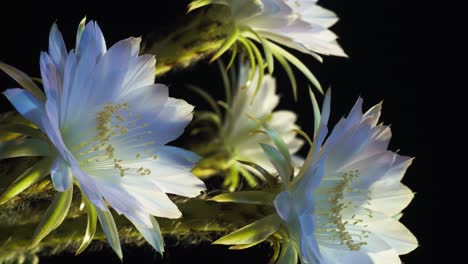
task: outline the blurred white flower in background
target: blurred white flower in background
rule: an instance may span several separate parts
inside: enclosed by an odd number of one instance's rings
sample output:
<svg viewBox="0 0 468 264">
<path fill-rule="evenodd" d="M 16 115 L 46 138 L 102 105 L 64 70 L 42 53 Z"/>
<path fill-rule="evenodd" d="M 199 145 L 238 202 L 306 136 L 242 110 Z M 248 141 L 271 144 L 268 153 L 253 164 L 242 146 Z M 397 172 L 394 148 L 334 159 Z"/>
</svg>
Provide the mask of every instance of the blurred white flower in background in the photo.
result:
<svg viewBox="0 0 468 264">
<path fill-rule="evenodd" d="M 304 142 L 297 137 L 297 131 L 299 127 L 296 123 L 297 117 L 294 112 L 286 110 L 275 110 L 279 103 L 280 97 L 276 92 L 276 81 L 272 76 L 268 75 L 264 77 L 256 96 L 255 95 L 255 88 L 259 80 L 256 74 L 252 83 L 248 83 L 248 78 L 249 70 L 247 66 L 241 64 L 237 82 L 237 86 L 234 90 L 234 95 L 229 106 L 229 111 L 226 115 L 223 127 L 221 131 L 221 136 L 224 146 L 231 151 L 233 160 L 239 160 L 251 162 L 261 166 L 271 173 L 275 171 L 261 147 L 259 143 L 271 143 L 271 139 L 267 134 L 259 132 L 261 125 L 247 116 L 249 115 L 263 121 L 276 131 L 283 138 L 286 143 L 290 153 L 295 154 L 302 146 Z M 236 165 L 246 169 L 260 177 L 257 171 L 248 166 L 236 162 Z"/>
<path fill-rule="evenodd" d="M 347 57 L 346 54 L 337 42 L 337 36 L 328 29 L 337 22 L 338 18 L 335 13 L 318 5 L 316 0 L 211 0 L 209 1 L 203 0 L 192 1 L 190 8 L 192 10 L 208 4 L 222 4 L 227 5 L 231 8 L 232 16 L 237 26 L 241 28 L 249 28 L 256 32 L 260 37 L 272 40 L 276 42 L 305 53 L 309 53 L 321 61 L 319 54 Z"/>
</svg>

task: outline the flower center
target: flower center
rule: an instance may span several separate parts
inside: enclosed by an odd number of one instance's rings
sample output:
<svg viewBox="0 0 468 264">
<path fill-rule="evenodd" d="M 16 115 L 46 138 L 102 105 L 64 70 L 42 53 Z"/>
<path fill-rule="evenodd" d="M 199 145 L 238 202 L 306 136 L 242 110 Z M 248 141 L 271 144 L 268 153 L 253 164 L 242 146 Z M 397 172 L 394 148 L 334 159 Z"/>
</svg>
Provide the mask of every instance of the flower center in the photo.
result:
<svg viewBox="0 0 468 264">
<path fill-rule="evenodd" d="M 367 245 L 366 239 L 368 238 L 369 232 L 363 229 L 365 220 L 363 219 L 363 215 L 350 214 L 349 211 L 358 208 L 363 202 L 368 202 L 370 198 L 363 193 L 362 189 L 356 187 L 357 181 L 360 174 L 359 170 L 352 170 L 339 177 L 339 182 L 334 181 L 332 187 L 326 189 L 322 195 L 325 195 L 327 202 L 317 202 L 317 238 L 328 243 L 346 245 L 349 250 L 355 251 L 359 251 L 362 246 Z M 372 219 L 372 211 L 365 209 L 367 214 L 364 216 Z"/>
<path fill-rule="evenodd" d="M 72 150 L 79 161 L 81 166 L 92 170 L 101 169 L 111 169 L 123 177 L 129 172 L 135 173 L 143 176 L 151 174 L 151 170 L 141 166 L 135 166 L 142 161 L 149 159 L 155 159 L 158 157 L 154 154 L 154 148 L 155 142 L 147 140 L 148 136 L 152 134 L 148 124 L 143 122 L 141 115 L 136 115 L 130 111 L 128 103 L 120 104 L 105 104 L 102 111 L 98 112 L 96 116 L 96 133 L 88 139 L 76 145 Z M 131 152 L 135 156 L 129 156 Z"/>
</svg>

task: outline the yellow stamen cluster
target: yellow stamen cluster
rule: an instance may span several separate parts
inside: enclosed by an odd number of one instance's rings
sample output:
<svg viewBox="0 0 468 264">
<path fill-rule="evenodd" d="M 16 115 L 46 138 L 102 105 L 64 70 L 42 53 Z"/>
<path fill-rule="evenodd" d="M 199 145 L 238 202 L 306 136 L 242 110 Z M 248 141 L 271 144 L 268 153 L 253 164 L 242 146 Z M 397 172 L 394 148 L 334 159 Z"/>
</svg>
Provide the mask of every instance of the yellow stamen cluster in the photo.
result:
<svg viewBox="0 0 468 264">
<path fill-rule="evenodd" d="M 361 194 L 361 190 L 353 188 L 353 184 L 359 175 L 359 170 L 354 170 L 344 174 L 341 181 L 333 188 L 329 192 L 329 202 L 333 205 L 329 213 L 329 218 L 333 224 L 336 232 L 341 243 L 347 246 L 351 251 L 358 251 L 363 246 L 368 243 L 364 241 L 368 236 L 368 231 L 362 231 L 358 234 L 350 232 L 348 226 L 351 225 L 357 225 L 363 223 L 364 219 L 358 219 L 354 214 L 350 220 L 343 220 L 343 210 L 352 207 L 357 207 L 357 205 L 353 205 L 352 201 L 345 201 L 345 193 L 357 193 Z M 368 217 L 372 217 L 371 213 Z"/>
<path fill-rule="evenodd" d="M 114 169 L 118 170 L 118 174 L 123 177 L 127 171 L 133 171 L 141 175 L 151 175 L 151 170 L 142 167 L 136 168 L 126 167 L 122 165 L 123 160 L 115 157 L 116 150 L 114 146 L 118 146 L 118 143 L 125 142 L 130 143 L 134 146 L 144 146 L 149 148 L 144 150 L 144 154 L 136 153 L 134 160 L 150 158 L 154 160 L 158 157 L 152 154 L 154 141 L 142 142 L 137 142 L 136 140 L 141 141 L 145 139 L 144 135 L 152 134 L 152 131 L 147 129 L 149 125 L 146 123 L 139 123 L 143 116 L 137 115 L 135 120 L 134 113 L 130 112 L 128 103 L 122 104 L 105 104 L 102 111 L 98 112 L 96 118 L 97 135 L 84 142 L 77 145 L 77 149 L 83 150 L 77 154 L 83 156 L 93 155 L 93 158 L 82 160 L 81 163 L 87 165 L 95 163 L 104 164 Z M 134 120 L 127 120 L 133 118 Z"/>
</svg>

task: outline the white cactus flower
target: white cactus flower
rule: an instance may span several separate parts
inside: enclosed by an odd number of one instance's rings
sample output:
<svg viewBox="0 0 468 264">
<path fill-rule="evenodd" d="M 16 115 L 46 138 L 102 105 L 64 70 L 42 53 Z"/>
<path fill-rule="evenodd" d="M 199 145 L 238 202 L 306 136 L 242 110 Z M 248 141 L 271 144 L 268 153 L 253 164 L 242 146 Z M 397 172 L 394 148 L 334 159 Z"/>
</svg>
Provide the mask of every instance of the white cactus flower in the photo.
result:
<svg viewBox="0 0 468 264">
<path fill-rule="evenodd" d="M 254 82 L 248 83 L 248 77 L 249 69 L 245 66 L 241 66 L 239 73 L 238 86 L 235 91 L 224 126 L 221 132 L 224 144 L 227 148 L 232 150 L 235 159 L 252 162 L 256 163 L 270 172 L 274 172 L 275 170 L 262 150 L 260 143 L 264 143 L 269 144 L 271 140 L 267 134 L 257 132 L 262 127 L 259 123 L 249 118 L 248 115 L 263 121 L 280 135 L 286 143 L 290 153 L 294 154 L 301 148 L 304 143 L 302 139 L 298 138 L 296 130 L 300 127 L 295 123 L 298 118 L 294 112 L 286 110 L 275 110 L 279 103 L 280 96 L 276 92 L 276 81 L 271 75 L 266 75 L 263 79 L 256 96 L 254 91 L 258 81 L 258 73 L 254 78 Z M 251 166 L 242 166 L 251 172 L 258 174 Z"/>
<path fill-rule="evenodd" d="M 75 181 L 85 195 L 96 208 L 101 223 L 110 243 L 118 255 L 122 257 L 119 241 L 110 239 L 112 230 L 117 231 L 107 205 L 130 220 L 153 247 L 162 253 L 164 244 L 155 217 L 180 218 L 181 212 L 165 193 L 169 193 L 190 197 L 196 196 L 205 189 L 203 182 L 189 172 L 199 157 L 189 151 L 164 145 L 179 137 L 192 119 L 193 106 L 181 100 L 168 97 L 168 87 L 155 83 L 155 57 L 148 55 L 139 55 L 140 38 L 131 38 L 120 41 L 107 50 L 102 32 L 96 22 L 90 22 L 84 27 L 84 20 L 78 30 L 75 50 L 67 51 L 61 34 L 54 24 L 51 30 L 49 41 L 49 53 L 43 52 L 40 59 L 41 73 L 47 99 L 45 103 L 24 89 L 9 89 L 3 93 L 21 114 L 35 124 L 48 136 L 58 153 L 51 170 L 51 177 L 55 189 L 61 192 L 70 189 Z"/>
<path fill-rule="evenodd" d="M 316 115 L 318 127 L 315 134 L 314 143 L 304 164 L 298 175 L 292 179 L 283 179 L 286 189 L 277 196 L 274 203 L 279 216 L 285 221 L 290 238 L 303 262 L 317 264 L 358 263 L 401 263 L 399 256 L 410 252 L 418 246 L 417 240 L 405 226 L 399 222 L 400 213 L 410 202 L 414 196 L 411 190 L 402 184 L 401 180 L 412 159 L 387 150 L 391 134 L 390 127 L 377 124 L 380 116 L 381 105 L 376 105 L 363 115 L 362 110 L 362 99 L 358 100 L 347 118 L 343 118 L 335 127 L 326 140 L 330 101 L 330 93 L 325 98 L 322 114 Z"/>
<path fill-rule="evenodd" d="M 208 0 L 197 0 L 192 3 L 190 8 L 194 9 L 207 4 L 223 4 L 230 7 L 233 19 L 238 27 L 251 29 L 257 33 L 260 37 L 272 40 L 279 43 L 302 52 L 308 53 L 321 60 L 318 54 L 348 57 L 337 42 L 337 36 L 328 29 L 337 22 L 338 18 L 335 13 L 322 7 L 317 4 L 317 0 Z"/>
</svg>

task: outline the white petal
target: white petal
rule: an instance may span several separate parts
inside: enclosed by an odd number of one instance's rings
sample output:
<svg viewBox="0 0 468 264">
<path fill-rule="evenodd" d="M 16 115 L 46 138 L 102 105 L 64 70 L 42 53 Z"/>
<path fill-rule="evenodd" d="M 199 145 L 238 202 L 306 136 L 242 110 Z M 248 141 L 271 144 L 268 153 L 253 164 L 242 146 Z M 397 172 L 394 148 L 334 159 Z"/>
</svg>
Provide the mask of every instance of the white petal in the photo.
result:
<svg viewBox="0 0 468 264">
<path fill-rule="evenodd" d="M 138 55 L 141 39 L 137 38 L 127 38 L 129 39 L 122 40 L 113 45 L 104 55 L 97 64 L 95 70 L 92 74 L 92 78 L 86 91 L 83 91 L 82 98 L 90 100 L 89 104 L 93 105 L 98 104 L 102 104 L 110 101 L 114 101 L 118 98 L 125 97 L 127 93 L 132 92 L 134 88 L 141 88 L 132 86 L 128 87 L 124 86 L 124 84 L 128 84 L 126 77 L 129 72 L 134 72 L 138 66 L 131 63 Z M 151 85 L 152 83 L 147 84 Z"/>
<path fill-rule="evenodd" d="M 79 168 L 77 165 L 73 165 L 71 166 L 73 175 L 77 180 L 81 189 L 89 200 L 97 207 L 102 210 L 108 210 L 106 204 L 105 204 L 100 191 L 97 186 L 95 180 L 93 179 Z"/>
<path fill-rule="evenodd" d="M 321 252 L 323 257 L 323 263 L 326 264 L 350 263 L 363 264 L 374 264 L 374 262 L 367 253 L 360 251 L 356 251 L 342 250 L 334 248 L 326 247 L 320 247 Z"/>
<path fill-rule="evenodd" d="M 412 251 L 418 247 L 418 242 L 415 236 L 402 224 L 398 221 L 393 218 L 389 217 L 387 219 L 368 223 L 367 229 L 373 233 L 377 235 L 396 251 L 399 255 L 406 254 Z"/>
<path fill-rule="evenodd" d="M 69 99 L 64 102 L 66 109 L 63 113 L 67 115 L 63 119 L 69 122 L 78 122 L 80 115 L 90 110 L 89 105 L 93 103 L 91 95 L 97 91 L 93 91 L 93 77 L 96 71 L 96 65 L 106 51 L 105 40 L 99 27 L 95 22 L 91 21 L 86 26 L 83 32 L 76 52 L 78 60 L 73 80 L 71 86 L 67 87 L 68 90 L 66 95 L 63 96 Z M 105 87 L 100 87 L 101 89 L 105 89 Z"/>
<path fill-rule="evenodd" d="M 181 148 L 169 146 L 159 146 L 157 152 L 158 157 L 159 161 L 167 162 L 168 165 L 171 164 L 174 166 L 184 169 L 188 171 L 192 169 L 195 165 L 195 164 L 202 158 L 195 153 Z"/>
<path fill-rule="evenodd" d="M 143 55 L 133 58 L 129 61 L 130 65 L 123 81 L 122 86 L 124 89 L 124 91 L 128 91 L 153 84 L 155 79 L 155 75 L 156 67 L 155 68 L 156 60 L 153 55 Z"/>
<path fill-rule="evenodd" d="M 136 224 L 135 225 L 135 226 L 149 244 L 155 249 L 159 252 L 162 253 L 164 252 L 164 241 L 158 223 L 154 217 L 147 215 L 147 216 L 150 220 L 153 226 L 149 227 L 144 226 Z"/>
<path fill-rule="evenodd" d="M 66 190 L 72 186 L 73 182 L 73 177 L 71 169 L 68 163 L 60 156 L 58 157 L 57 157 L 53 164 L 51 168 L 51 176 L 53 185 L 56 190 L 62 192 Z"/>
<path fill-rule="evenodd" d="M 96 182 L 98 186 L 100 192 L 104 198 L 109 204 L 117 213 L 126 215 L 128 217 L 138 212 L 144 211 L 142 206 L 134 196 L 126 189 L 118 183 L 119 179 L 114 175 L 115 182 L 113 183 L 102 179 L 102 177 L 97 178 Z M 150 225 L 149 219 L 135 218 L 136 219 L 142 220 L 146 221 L 138 224 L 145 225 Z"/>
<path fill-rule="evenodd" d="M 385 178 L 387 180 L 396 182 L 400 182 L 402 179 L 408 168 L 412 163 L 414 159 L 413 158 L 404 156 L 396 155 L 396 158 L 391 169 L 386 173 Z"/>
<path fill-rule="evenodd" d="M 162 110 L 159 114 L 152 122 L 159 125 L 151 127 L 156 143 L 162 145 L 174 140 L 183 134 L 185 128 L 191 121 L 193 117 L 193 111 L 194 107 L 185 101 L 180 99 L 168 98 L 168 99 Z"/>
<path fill-rule="evenodd" d="M 166 177 L 156 177 L 152 178 L 154 183 L 163 191 L 167 193 L 170 193 L 192 198 L 200 195 L 202 191 L 206 190 L 204 182 L 195 176 L 191 173 L 186 171 L 181 171 L 180 173 L 176 174 Z"/>
<path fill-rule="evenodd" d="M 169 218 L 173 219 L 180 218 L 182 215 L 180 211 L 177 207 L 159 187 L 147 177 L 132 177 L 122 177 L 122 188 L 127 189 L 139 203 L 145 212 L 155 216 Z"/>
<path fill-rule="evenodd" d="M 264 120 L 268 118 L 278 104 L 279 102 L 279 97 L 276 93 L 276 82 L 272 77 L 267 75 L 264 79 L 254 100 L 252 101 L 258 79 L 258 74 L 257 72 L 251 85 L 245 86 L 242 82 L 239 87 L 238 87 L 231 106 L 232 117 L 225 126 L 225 139 L 231 146 L 236 146 L 250 136 L 251 133 L 260 127 L 258 123 L 244 115 L 249 114 L 259 119 Z M 239 72 L 244 72 L 247 68 L 242 68 Z"/>
<path fill-rule="evenodd" d="M 338 20 L 338 18 L 335 13 L 329 10 L 317 5 L 307 7 L 303 9 L 301 13 L 302 14 L 301 18 L 311 24 L 316 24 L 321 26 L 325 28 L 328 28 L 334 25 Z"/>
<path fill-rule="evenodd" d="M 382 107 L 382 103 L 379 103 L 371 108 L 364 114 L 363 119 L 371 118 L 373 121 L 371 122 L 371 126 L 376 126 L 380 118 L 381 114 Z"/>
<path fill-rule="evenodd" d="M 386 175 L 387 171 L 391 168 L 396 156 L 393 152 L 388 151 L 386 152 L 377 154 L 364 160 L 353 163 L 348 165 L 343 169 L 338 172 L 343 173 L 354 170 L 359 170 L 359 183 L 355 186 L 359 185 L 361 189 L 367 189 L 370 185 L 379 180 Z"/>
<path fill-rule="evenodd" d="M 388 249 L 390 250 L 386 250 L 379 252 L 369 252 L 368 254 L 371 259 L 372 259 L 373 263 L 380 264 L 400 264 L 402 263 L 397 252 L 393 249 Z"/>
<path fill-rule="evenodd" d="M 381 212 L 386 214 L 389 216 L 393 216 L 398 214 L 405 208 L 406 208 L 411 201 L 414 197 L 414 193 L 407 187 L 400 183 L 389 182 L 385 180 L 380 180 L 371 185 L 368 204 L 364 205 L 365 207 L 375 211 Z"/>
<path fill-rule="evenodd" d="M 145 122 L 147 122 L 150 127 L 155 127 L 163 125 L 155 120 L 155 117 L 159 115 L 168 102 L 169 96 L 168 87 L 162 84 L 152 84 L 148 86 L 140 87 L 129 92 L 130 93 L 120 94 L 117 102 L 128 103 L 130 111 L 136 116 L 140 114 Z"/>
</svg>

